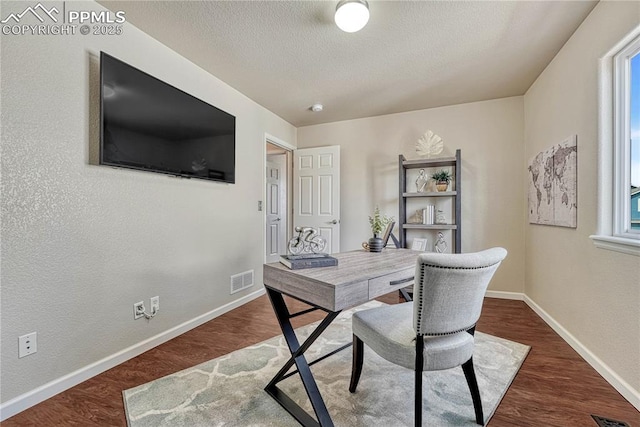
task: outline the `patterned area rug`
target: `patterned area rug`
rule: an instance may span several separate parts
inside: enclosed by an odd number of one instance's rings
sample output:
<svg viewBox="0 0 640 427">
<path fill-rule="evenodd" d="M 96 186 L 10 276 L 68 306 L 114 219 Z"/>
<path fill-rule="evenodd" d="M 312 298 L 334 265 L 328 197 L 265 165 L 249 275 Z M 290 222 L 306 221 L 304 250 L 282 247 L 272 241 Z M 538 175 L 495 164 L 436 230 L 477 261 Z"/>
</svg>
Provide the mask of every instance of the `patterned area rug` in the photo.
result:
<svg viewBox="0 0 640 427">
<path fill-rule="evenodd" d="M 284 339 L 279 336 L 123 392 L 127 418 L 129 427 L 158 426 L 294 426 L 300 425 L 262 389 L 285 362 L 289 355 Z M 388 363 L 365 346 L 364 365 L 357 392 L 353 394 L 348 392 L 351 364 L 351 348 L 344 350 L 310 367 L 336 426 L 413 426 L 413 371 Z M 474 359 L 486 421 L 491 417 L 528 353 L 529 347 L 518 343 L 477 332 Z M 450 370 L 424 373 L 423 389 L 424 424 L 432 426 L 475 426 L 474 409 L 461 367 Z M 307 360 L 311 361 L 351 340 L 351 316 L 354 311 L 375 307 L 382 304 L 374 301 L 342 313 L 306 353 Z M 298 376 L 294 375 L 279 383 L 279 387 L 310 413 L 312 410 Z M 313 324 L 296 330 L 301 342 L 313 329 Z"/>
</svg>

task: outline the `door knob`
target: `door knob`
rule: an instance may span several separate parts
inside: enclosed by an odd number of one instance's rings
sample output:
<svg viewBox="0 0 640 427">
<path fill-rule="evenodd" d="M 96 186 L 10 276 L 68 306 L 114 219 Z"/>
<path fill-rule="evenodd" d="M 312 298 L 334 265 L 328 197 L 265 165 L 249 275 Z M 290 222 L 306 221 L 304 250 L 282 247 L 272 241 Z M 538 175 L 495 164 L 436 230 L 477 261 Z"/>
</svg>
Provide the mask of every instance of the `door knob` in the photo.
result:
<svg viewBox="0 0 640 427">
<path fill-rule="evenodd" d="M 281 220 L 281 218 L 278 218 L 274 219 L 274 222 L 277 222 Z"/>
<path fill-rule="evenodd" d="M 334 219 L 334 221 L 333 219 L 330 223 L 334 225 L 338 224 L 338 221 Z"/>
</svg>

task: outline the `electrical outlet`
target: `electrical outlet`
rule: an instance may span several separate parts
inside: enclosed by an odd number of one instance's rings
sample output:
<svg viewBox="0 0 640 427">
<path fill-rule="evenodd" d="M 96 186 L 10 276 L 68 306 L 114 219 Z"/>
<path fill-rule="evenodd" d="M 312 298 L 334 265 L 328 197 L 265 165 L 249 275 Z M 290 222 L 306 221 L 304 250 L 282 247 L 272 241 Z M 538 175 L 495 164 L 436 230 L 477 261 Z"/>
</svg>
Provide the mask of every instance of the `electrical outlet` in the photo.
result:
<svg viewBox="0 0 640 427">
<path fill-rule="evenodd" d="M 27 356 L 37 352 L 37 332 L 33 332 L 19 337 L 19 358 Z"/>
<path fill-rule="evenodd" d="M 150 299 L 150 304 L 151 314 L 156 314 L 159 310 L 159 296 L 155 296 Z"/>
<path fill-rule="evenodd" d="M 144 304 L 141 300 L 140 302 L 134 303 L 133 307 L 134 313 L 134 320 L 136 320 L 144 316 L 145 306 L 144 308 Z"/>
</svg>

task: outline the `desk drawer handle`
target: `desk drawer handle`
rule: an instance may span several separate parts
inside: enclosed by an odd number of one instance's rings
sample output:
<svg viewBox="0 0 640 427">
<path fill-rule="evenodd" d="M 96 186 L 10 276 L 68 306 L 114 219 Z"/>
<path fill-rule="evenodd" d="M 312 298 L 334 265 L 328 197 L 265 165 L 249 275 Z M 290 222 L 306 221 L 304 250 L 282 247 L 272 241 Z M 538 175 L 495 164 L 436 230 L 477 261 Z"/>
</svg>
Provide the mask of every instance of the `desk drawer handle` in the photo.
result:
<svg viewBox="0 0 640 427">
<path fill-rule="evenodd" d="M 390 282 L 389 285 L 392 286 L 398 285 L 409 282 L 414 280 L 414 277 L 410 277 L 408 278 L 402 279 Z"/>
</svg>

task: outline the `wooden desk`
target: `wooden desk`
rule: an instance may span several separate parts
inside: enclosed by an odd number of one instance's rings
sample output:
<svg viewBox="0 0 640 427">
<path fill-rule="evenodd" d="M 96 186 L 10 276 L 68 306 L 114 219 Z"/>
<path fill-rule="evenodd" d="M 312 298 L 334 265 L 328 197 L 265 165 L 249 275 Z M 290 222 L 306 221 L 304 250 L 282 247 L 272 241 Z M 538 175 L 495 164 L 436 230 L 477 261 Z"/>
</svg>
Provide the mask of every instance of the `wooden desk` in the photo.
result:
<svg viewBox="0 0 640 427">
<path fill-rule="evenodd" d="M 338 266 L 296 270 L 290 270 L 279 262 L 264 265 L 264 284 L 269 288 L 331 311 L 338 311 L 364 303 L 377 297 L 410 285 L 413 281 L 417 257 L 419 252 L 406 249 L 386 249 L 379 253 L 373 253 L 362 250 L 332 254 L 338 261 Z"/>
<path fill-rule="evenodd" d="M 331 353 L 311 362 L 306 361 L 304 353 L 338 315 L 341 310 L 361 304 L 381 295 L 398 290 L 413 283 L 416 263 L 419 252 L 406 249 L 386 249 L 379 253 L 372 253 L 361 250 L 336 254 L 331 254 L 338 259 L 338 266 L 296 270 L 291 270 L 279 263 L 264 264 L 263 276 L 265 286 L 291 354 L 290 358 L 264 389 L 285 409 L 304 426 L 334 426 L 309 366 L 350 345 L 350 343 Z M 277 387 L 277 383 L 295 373 L 299 374 L 315 413 L 317 421 Z M 319 308 L 328 314 L 304 343 L 300 344 L 289 319 Z M 307 303 L 314 308 L 297 313 L 290 313 L 282 295 L 287 295 Z M 292 373 L 286 374 L 293 364 L 298 368 Z"/>
</svg>

